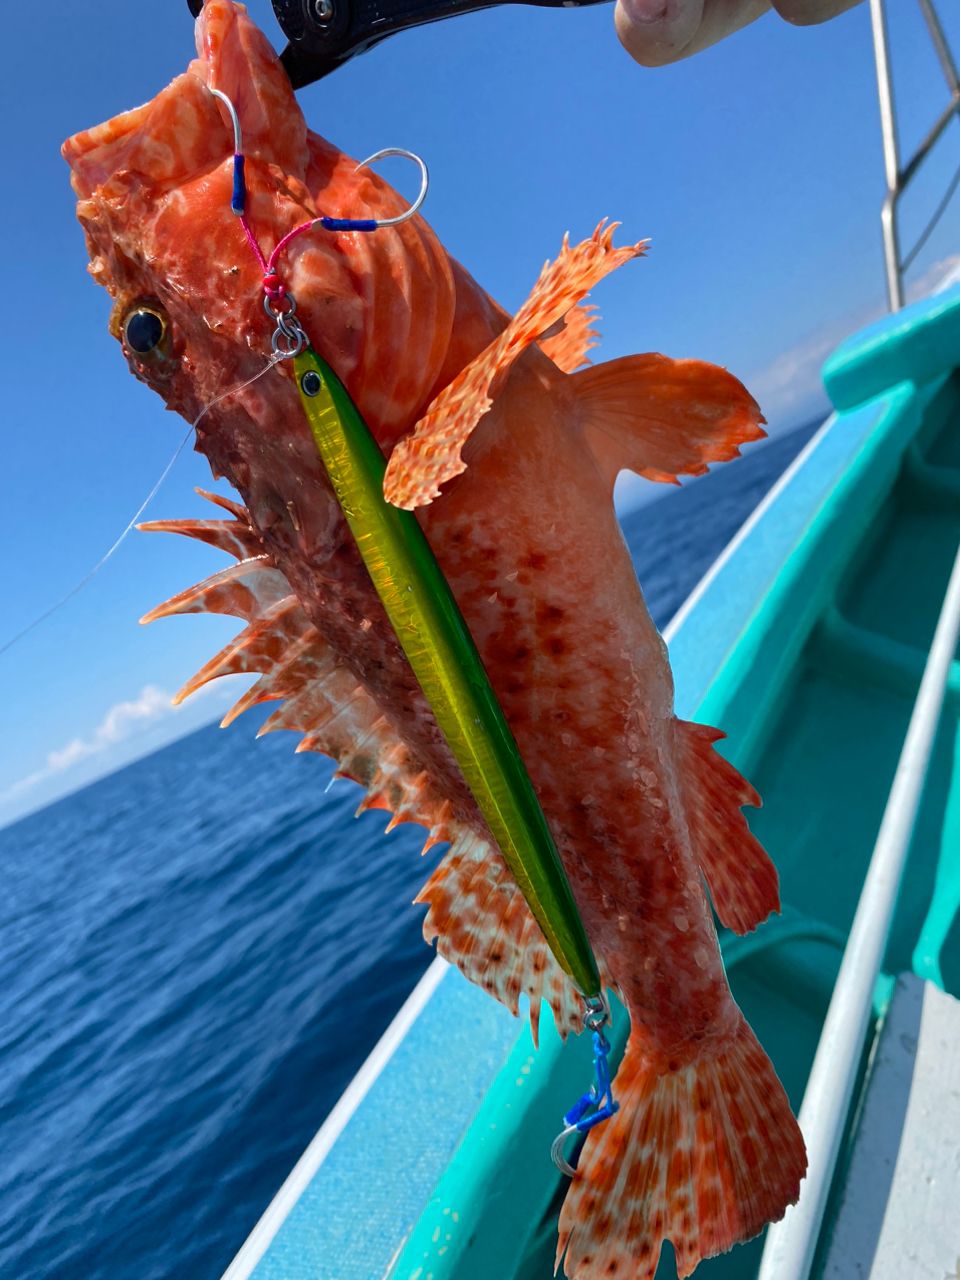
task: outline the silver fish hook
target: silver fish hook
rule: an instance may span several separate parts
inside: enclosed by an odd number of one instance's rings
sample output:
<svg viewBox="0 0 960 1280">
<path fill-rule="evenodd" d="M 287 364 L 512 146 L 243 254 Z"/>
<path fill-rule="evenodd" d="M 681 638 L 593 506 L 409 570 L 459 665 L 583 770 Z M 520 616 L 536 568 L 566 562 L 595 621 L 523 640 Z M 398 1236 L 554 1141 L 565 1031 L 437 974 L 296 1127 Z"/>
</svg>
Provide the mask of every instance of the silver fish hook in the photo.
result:
<svg viewBox="0 0 960 1280">
<path fill-rule="evenodd" d="M 567 1139 L 574 1134 L 584 1135 L 619 1111 L 619 1103 L 614 1099 L 608 1058 L 612 1046 L 603 1033 L 603 1029 L 610 1021 L 610 1008 L 606 995 L 601 992 L 584 998 L 584 1025 L 593 1035 L 593 1055 L 595 1078 L 590 1088 L 563 1116 L 563 1128 L 551 1144 L 551 1158 L 560 1172 L 569 1177 L 575 1176 L 575 1170 L 565 1158 L 564 1147 Z"/>
<path fill-rule="evenodd" d="M 579 1132 L 576 1124 L 565 1125 L 552 1143 L 550 1153 L 552 1161 L 558 1170 L 567 1177 L 575 1178 L 576 1170 L 566 1159 L 564 1153 L 564 1146 L 567 1138 L 571 1135 Z"/>
<path fill-rule="evenodd" d="M 370 220 L 375 222 L 377 229 L 400 225 L 414 216 L 423 205 L 429 186 L 429 172 L 425 161 L 417 154 L 402 148 L 385 148 L 378 151 L 357 165 L 355 172 L 382 158 L 393 156 L 409 159 L 418 166 L 421 177 L 420 189 L 416 198 L 406 211 L 399 215 L 390 218 Z"/>
<path fill-rule="evenodd" d="M 209 92 L 224 104 L 230 117 L 234 136 L 234 154 L 242 154 L 243 150 L 242 133 L 237 111 L 231 99 L 222 91 L 208 86 Z"/>
</svg>

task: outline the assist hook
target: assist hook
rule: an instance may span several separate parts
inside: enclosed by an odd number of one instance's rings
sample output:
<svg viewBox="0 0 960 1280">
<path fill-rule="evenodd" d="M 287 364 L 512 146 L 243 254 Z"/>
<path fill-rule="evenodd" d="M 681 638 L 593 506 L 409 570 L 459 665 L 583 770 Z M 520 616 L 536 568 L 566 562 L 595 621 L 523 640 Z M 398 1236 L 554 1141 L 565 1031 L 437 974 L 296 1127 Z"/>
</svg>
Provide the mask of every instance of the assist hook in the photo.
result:
<svg viewBox="0 0 960 1280">
<path fill-rule="evenodd" d="M 563 1128 L 551 1145 L 551 1159 L 560 1172 L 567 1176 L 574 1176 L 575 1170 L 566 1159 L 564 1152 L 565 1141 L 573 1134 L 585 1135 L 588 1131 L 608 1119 L 619 1110 L 619 1103 L 614 1099 L 608 1058 L 612 1047 L 602 1030 L 611 1020 L 610 1009 L 604 994 L 600 994 L 584 997 L 585 1009 L 584 1020 L 585 1028 L 593 1033 L 593 1048 L 594 1081 L 590 1089 L 563 1115 Z"/>
<path fill-rule="evenodd" d="M 426 198 L 429 186 L 429 172 L 425 161 L 417 154 L 407 149 L 390 147 L 379 150 L 357 165 L 355 172 L 381 159 L 393 156 L 408 159 L 419 167 L 421 182 L 418 194 L 407 210 L 401 214 L 391 218 L 373 220 L 377 228 L 381 228 L 399 225 L 413 217 L 420 209 Z"/>
<path fill-rule="evenodd" d="M 403 148 L 388 147 L 377 151 L 356 166 L 355 173 L 381 159 L 394 156 L 410 160 L 419 168 L 421 181 L 419 191 L 414 201 L 400 214 L 389 218 L 367 219 L 336 218 L 323 215 L 301 224 L 281 240 L 271 257 L 270 263 L 272 267 L 281 250 L 292 237 L 311 227 L 319 225 L 330 231 L 369 231 L 398 226 L 415 216 L 425 201 L 429 187 L 429 172 L 425 161 L 417 154 Z M 236 107 L 228 95 L 221 90 L 212 87 L 208 89 L 226 108 L 232 126 L 234 143 L 234 187 L 231 205 L 234 213 L 241 217 L 245 215 L 246 193 L 244 170 L 245 160 L 242 131 Z"/>
</svg>

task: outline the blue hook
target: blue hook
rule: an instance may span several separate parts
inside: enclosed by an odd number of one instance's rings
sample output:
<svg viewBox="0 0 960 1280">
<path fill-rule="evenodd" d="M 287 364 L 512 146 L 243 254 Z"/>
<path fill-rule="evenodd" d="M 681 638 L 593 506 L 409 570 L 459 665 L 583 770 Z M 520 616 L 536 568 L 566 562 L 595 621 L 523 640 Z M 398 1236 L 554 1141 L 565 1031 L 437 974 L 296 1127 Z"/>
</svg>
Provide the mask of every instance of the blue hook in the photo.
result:
<svg viewBox="0 0 960 1280">
<path fill-rule="evenodd" d="M 593 1032 L 593 1040 L 595 1081 L 589 1090 L 563 1115 L 564 1127 L 552 1143 L 551 1156 L 558 1169 L 567 1176 L 573 1176 L 576 1170 L 568 1163 L 563 1154 L 563 1147 L 566 1140 L 572 1133 L 584 1134 L 607 1119 L 619 1110 L 619 1103 L 614 1100 L 608 1057 L 612 1046 L 597 1027 Z"/>
</svg>

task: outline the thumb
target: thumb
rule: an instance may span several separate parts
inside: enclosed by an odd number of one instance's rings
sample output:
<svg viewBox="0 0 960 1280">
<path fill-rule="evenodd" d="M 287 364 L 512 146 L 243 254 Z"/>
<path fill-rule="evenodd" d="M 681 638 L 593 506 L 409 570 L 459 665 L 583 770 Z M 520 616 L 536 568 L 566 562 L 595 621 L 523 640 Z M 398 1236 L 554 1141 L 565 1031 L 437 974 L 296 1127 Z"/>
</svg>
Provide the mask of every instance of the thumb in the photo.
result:
<svg viewBox="0 0 960 1280">
<path fill-rule="evenodd" d="M 615 19 L 617 33 L 623 45 L 635 60 L 644 66 L 663 66 L 696 53 L 739 29 L 769 10 L 771 0 L 617 0 Z"/>
</svg>

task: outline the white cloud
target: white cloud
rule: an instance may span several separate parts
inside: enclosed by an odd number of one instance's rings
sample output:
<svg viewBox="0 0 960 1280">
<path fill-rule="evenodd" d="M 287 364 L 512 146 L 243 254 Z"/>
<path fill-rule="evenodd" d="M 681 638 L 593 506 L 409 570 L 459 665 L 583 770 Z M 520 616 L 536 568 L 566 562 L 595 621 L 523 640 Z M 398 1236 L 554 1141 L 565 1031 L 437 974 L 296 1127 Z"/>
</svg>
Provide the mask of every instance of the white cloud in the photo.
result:
<svg viewBox="0 0 960 1280">
<path fill-rule="evenodd" d="M 48 778 L 51 772 L 47 767 L 32 773 L 12 784 L 0 795 L 0 802 L 10 802 L 31 789 Z"/>
<path fill-rule="evenodd" d="M 759 403 L 773 431 L 789 428 L 827 412 L 828 404 L 821 377 L 821 369 L 828 356 L 850 335 L 887 313 L 879 293 L 872 302 L 845 316 L 828 318 L 822 327 L 785 350 L 770 364 L 744 376 L 743 381 Z M 912 301 L 960 282 L 960 254 L 954 254 L 934 263 L 921 275 L 907 284 L 907 298 Z M 663 494 L 665 487 L 624 471 L 618 478 L 615 496 L 617 512 L 622 515 Z"/>
<path fill-rule="evenodd" d="M 47 758 L 47 772 L 59 772 L 70 767 L 94 752 L 98 749 L 95 743 L 87 742 L 80 739 L 75 739 L 63 748 L 50 752 Z"/>
<path fill-rule="evenodd" d="M 827 329 L 806 337 L 793 347 L 785 351 L 764 369 L 746 377 L 744 382 L 760 405 L 765 417 L 773 424 L 785 423 L 792 425 L 811 403 L 824 395 L 820 373 L 824 361 L 845 336 L 861 325 L 835 322 Z"/>
<path fill-rule="evenodd" d="M 93 741 L 94 749 L 98 750 L 111 743 L 122 740 L 140 723 L 154 719 L 170 710 L 171 696 L 152 684 L 144 687 L 137 699 L 118 703 L 109 710 L 95 732 Z"/>
<path fill-rule="evenodd" d="M 122 701 L 111 707 L 88 739 L 75 738 L 65 746 L 47 754 L 46 773 L 61 772 L 131 735 L 141 726 L 173 711 L 170 695 L 154 685 L 146 685 L 136 699 Z"/>
<path fill-rule="evenodd" d="M 44 766 L 10 785 L 0 795 L 0 805 L 11 802 L 37 786 L 93 757 L 105 752 L 126 740 L 139 736 L 150 726 L 161 719 L 181 714 L 191 701 L 174 707 L 169 693 L 152 684 L 145 686 L 137 697 L 119 702 L 110 707 L 90 735 L 85 738 L 76 737 L 65 745 L 48 752 Z M 220 701 L 237 695 L 236 681 L 249 682 L 243 677 L 226 677 L 203 686 L 194 696 L 194 700 L 214 695 Z"/>
<path fill-rule="evenodd" d="M 907 283 L 906 292 L 908 301 L 913 301 L 932 292 L 939 292 L 960 282 L 960 254 L 953 254 L 932 264 L 923 274 L 914 281 Z"/>
<path fill-rule="evenodd" d="M 886 306 L 879 296 L 872 302 L 845 316 L 828 319 L 824 326 L 786 350 L 769 365 L 744 378 L 746 384 L 773 425 L 793 425 L 825 401 L 820 371 L 826 359 L 844 339 L 886 314 Z M 938 261 L 907 285 L 906 292 L 909 302 L 957 282 L 960 271 L 960 253 Z"/>
</svg>

